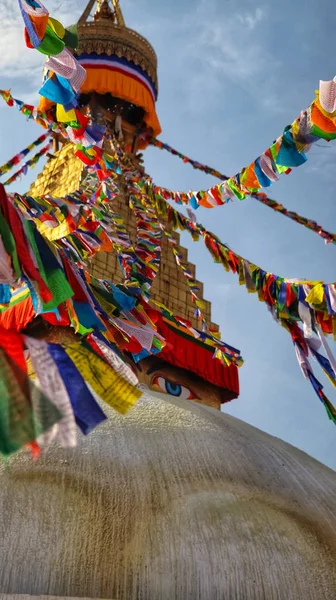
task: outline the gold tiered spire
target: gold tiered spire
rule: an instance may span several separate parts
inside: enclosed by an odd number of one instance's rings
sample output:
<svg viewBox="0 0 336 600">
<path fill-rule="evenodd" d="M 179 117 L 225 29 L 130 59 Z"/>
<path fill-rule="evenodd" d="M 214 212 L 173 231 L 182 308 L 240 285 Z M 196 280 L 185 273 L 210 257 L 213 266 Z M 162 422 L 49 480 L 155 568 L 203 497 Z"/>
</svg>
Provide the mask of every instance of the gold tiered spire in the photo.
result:
<svg viewBox="0 0 336 600">
<path fill-rule="evenodd" d="M 125 23 L 121 9 L 119 4 L 119 0 L 90 0 L 78 22 L 79 24 L 83 24 L 88 22 L 94 8 L 95 6 L 95 11 L 93 15 L 94 21 L 103 20 L 108 20 L 113 22 L 113 24 L 121 27 L 125 27 Z"/>
</svg>

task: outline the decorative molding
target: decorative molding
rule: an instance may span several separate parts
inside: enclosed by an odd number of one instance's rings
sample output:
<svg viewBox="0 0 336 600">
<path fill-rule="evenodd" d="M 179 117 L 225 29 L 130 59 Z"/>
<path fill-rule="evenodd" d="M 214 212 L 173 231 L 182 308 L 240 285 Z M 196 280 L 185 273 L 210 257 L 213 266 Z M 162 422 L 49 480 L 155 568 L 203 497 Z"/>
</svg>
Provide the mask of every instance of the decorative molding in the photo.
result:
<svg viewBox="0 0 336 600">
<path fill-rule="evenodd" d="M 86 53 L 91 54 L 93 53 L 111 55 L 116 55 L 124 58 L 138 66 L 150 77 L 154 84 L 157 91 L 158 88 L 157 69 L 157 57 L 152 47 L 146 39 L 130 28 L 120 27 L 112 23 L 105 20 L 95 21 L 97 22 L 81 23 L 78 26 L 79 44 L 77 54 Z"/>
</svg>

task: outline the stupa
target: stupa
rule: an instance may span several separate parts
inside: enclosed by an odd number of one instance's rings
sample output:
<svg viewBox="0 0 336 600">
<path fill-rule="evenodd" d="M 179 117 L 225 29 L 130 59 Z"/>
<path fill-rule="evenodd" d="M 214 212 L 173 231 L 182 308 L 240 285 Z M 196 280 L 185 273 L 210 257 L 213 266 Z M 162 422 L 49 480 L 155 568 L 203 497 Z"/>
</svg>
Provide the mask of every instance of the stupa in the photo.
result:
<svg viewBox="0 0 336 600">
<path fill-rule="evenodd" d="M 95 123 L 102 124 L 119 139 L 121 146 L 144 173 L 142 150 L 146 149 L 148 136 L 157 136 L 162 130 L 154 107 L 158 92 L 157 59 L 154 49 L 145 38 L 126 26 L 118 0 L 90 0 L 76 26 L 68 28 L 69 36 L 74 30 L 78 35 L 78 47 L 73 50 L 76 58 L 86 71 L 86 78 L 80 89 L 79 104 L 81 112 L 87 116 Z M 162 334 L 169 337 L 170 350 L 161 355 L 148 358 L 142 368 L 138 365 L 137 374 L 144 387 L 199 401 L 219 409 L 222 403 L 237 397 L 239 393 L 238 369 L 235 365 L 225 366 L 213 360 L 211 350 L 193 338 L 180 335 L 178 329 L 164 326 Z M 29 194 L 36 197 L 44 195 L 63 197 L 77 190 L 86 173 L 85 165 L 75 154 L 74 144 L 54 133 L 54 153 L 29 190 Z M 152 285 L 151 300 L 164 304 L 173 314 L 185 319 L 196 328 L 201 325 L 195 316 L 195 306 L 191 303 L 189 290 L 183 271 L 177 267 L 176 261 L 168 241 L 164 237 L 162 246 L 160 270 Z M 93 276 L 119 283 L 123 281 L 123 274 L 116 253 L 99 252 L 91 262 L 90 269 Z M 219 336 L 219 328 L 211 319 L 211 303 L 203 298 L 203 284 L 196 279 L 195 265 L 188 262 L 188 251 L 180 246 L 179 234 L 174 231 L 173 236 L 178 246 L 183 261 L 194 279 L 198 297 L 203 303 L 202 313 L 213 336 Z M 113 208 L 122 218 L 131 240 L 135 243 L 137 227 L 136 219 L 125 194 L 121 193 L 113 201 Z M 39 107 L 40 112 L 56 110 L 52 102 L 42 96 Z M 104 146 L 108 151 L 108 140 Z"/>
<path fill-rule="evenodd" d="M 146 142 L 146 131 L 156 135 L 158 122 L 150 86 L 155 95 L 154 54 L 144 39 L 125 27 L 117 0 L 99 2 L 92 21 L 88 21 L 95 2 L 90 2 L 79 23 L 80 43 L 72 27 L 67 31 L 37 0 L 18 0 L 25 25 L 26 44 L 48 55 L 43 97 L 56 96 L 57 106 L 38 113 L 6 91 L 0 92 L 8 104 L 57 129 L 54 154 L 29 195 L 9 194 L 0 183 L 0 455 L 17 455 L 0 465 L 0 597 L 7 600 L 81 598 L 144 600 L 243 598 L 247 600 L 279 598 L 322 600 L 336 597 L 335 474 L 297 449 L 225 414 L 189 401 L 191 389 L 200 403 L 216 406 L 238 393 L 237 366 L 243 362 L 238 352 L 211 336 L 187 310 L 184 300 L 176 311 L 190 317 L 190 325 L 161 304 L 161 311 L 150 305 L 150 288 L 160 262 L 162 266 L 159 282 L 166 276 L 169 263 L 167 246 L 160 261 L 162 233 L 170 235 L 174 250 L 173 229 L 178 222 L 196 238 L 196 225 L 157 199 L 138 154 Z M 275 277 L 235 254 L 198 225 L 198 229 L 214 259 L 235 272 L 260 298 L 275 303 Z M 129 206 L 137 213 L 135 246 L 115 235 L 113 210 L 123 213 L 127 236 L 133 224 Z M 124 273 L 118 285 L 118 270 L 110 269 L 110 257 L 103 264 L 93 260 L 89 273 L 86 258 L 104 250 L 117 252 Z M 148 377 L 148 387 L 158 390 L 163 383 L 170 394 L 141 393 L 127 361 Z M 294 290 L 282 280 L 280 288 L 293 305 Z M 174 294 L 162 294 L 159 284 L 157 296 L 174 308 Z M 31 360 L 36 376 L 36 386 L 27 378 L 27 360 Z M 76 156 L 62 134 L 79 139 Z M 296 344 L 300 331 L 297 323 L 289 321 Z M 200 302 L 194 291 L 197 282 L 193 279 L 190 291 L 198 310 Z M 89 163 L 85 180 L 78 153 Z M 70 47 L 86 65 L 86 71 L 72 58 Z M 184 259 L 180 249 L 174 269 L 178 270 Z M 327 410 L 333 409 L 321 392 Z"/>
</svg>

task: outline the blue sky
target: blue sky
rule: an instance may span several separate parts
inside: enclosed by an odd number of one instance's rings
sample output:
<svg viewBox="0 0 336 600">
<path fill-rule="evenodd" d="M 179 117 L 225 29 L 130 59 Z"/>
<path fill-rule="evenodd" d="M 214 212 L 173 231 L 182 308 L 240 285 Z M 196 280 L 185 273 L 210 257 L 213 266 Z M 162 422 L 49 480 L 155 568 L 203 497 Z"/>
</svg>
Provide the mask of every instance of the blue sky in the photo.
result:
<svg viewBox="0 0 336 600">
<path fill-rule="evenodd" d="M 260 154 L 313 99 L 320 79 L 329 80 L 336 75 L 334 39 L 336 16 L 332 0 L 317 4 L 312 0 L 284 0 L 280 3 L 245 0 L 120 0 L 126 24 L 146 36 L 158 54 L 160 87 L 158 109 L 163 131 L 161 139 L 193 158 L 211 165 L 229 175 L 234 174 Z M 241 349 L 246 362 L 240 373 L 241 397 L 225 407 L 225 411 L 289 442 L 336 469 L 336 430 L 309 384 L 302 378 L 289 335 L 272 320 L 265 306 L 239 286 L 235 277 L 214 264 L 201 242 L 194 244 L 183 234 L 182 240 L 189 250 L 189 260 L 197 264 L 197 277 L 204 282 L 205 297 L 212 301 L 213 320 L 220 325 L 224 340 Z M 199 209 L 196 218 L 240 254 L 267 270 L 288 278 L 310 278 L 336 281 L 335 246 L 326 246 L 318 236 L 250 199 L 211 210 Z M 336 141 L 328 144 L 322 141 L 309 152 L 309 162 L 273 186 L 270 195 L 290 208 L 317 221 L 331 231 L 336 231 L 335 188 Z M 0 4 L 0 88 L 11 87 L 14 97 L 35 103 L 44 58 L 24 46 L 21 20 L 15 1 L 5 0 Z M 168 154 L 153 148 L 146 152 L 146 168 L 158 185 L 183 190 L 208 188 L 216 180 L 194 170 Z M 0 165 L 40 135 L 40 129 L 13 109 L 0 105 Z M 87 2 L 80 0 L 45 0 L 50 13 L 67 25 L 75 21 Z M 42 165 L 20 182 L 11 186 L 11 190 L 25 191 Z M 335 405 L 336 391 L 326 384 L 326 392 Z"/>
</svg>

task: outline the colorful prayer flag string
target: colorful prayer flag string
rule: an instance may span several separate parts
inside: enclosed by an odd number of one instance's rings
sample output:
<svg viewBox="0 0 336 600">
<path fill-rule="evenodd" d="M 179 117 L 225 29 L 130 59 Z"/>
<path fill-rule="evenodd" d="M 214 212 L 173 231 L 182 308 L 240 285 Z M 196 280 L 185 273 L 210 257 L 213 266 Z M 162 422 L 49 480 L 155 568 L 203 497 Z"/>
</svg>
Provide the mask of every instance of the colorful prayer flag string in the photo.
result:
<svg viewBox="0 0 336 600">
<path fill-rule="evenodd" d="M 320 91 L 316 93 L 316 98 L 306 110 L 302 111 L 299 117 L 290 125 L 285 128 L 284 132 L 266 151 L 247 167 L 242 169 L 240 173 L 227 179 L 207 190 L 184 192 L 172 191 L 155 186 L 155 189 L 161 189 L 165 198 L 170 198 L 181 204 L 188 203 L 195 209 L 200 205 L 209 208 L 226 203 L 235 197 L 241 200 L 258 192 L 262 187 L 268 187 L 278 180 L 280 175 L 284 173 L 289 174 L 293 168 L 304 164 L 307 160 L 306 154 L 314 143 L 322 139 L 329 141 L 336 139 L 336 113 L 333 108 L 336 103 L 335 81 L 324 82 L 320 81 Z M 195 161 L 188 161 L 195 165 Z"/>
<path fill-rule="evenodd" d="M 32 105 L 27 104 L 20 100 L 13 97 L 10 90 L 0 90 L 0 95 L 9 107 L 14 107 L 18 109 L 20 113 L 26 116 L 27 120 L 32 119 L 36 121 L 44 127 L 59 133 L 63 133 L 62 127 L 55 121 L 50 111 L 46 113 L 41 113 Z"/>
<path fill-rule="evenodd" d="M 5 181 L 3 185 L 7 186 L 14 182 L 22 175 L 26 175 L 28 171 L 28 168 L 33 168 L 38 162 L 38 161 L 48 153 L 52 147 L 52 143 L 50 141 L 42 150 L 37 153 L 29 160 L 25 162 L 19 170 L 12 175 L 9 179 Z"/>
<path fill-rule="evenodd" d="M 288 209 L 275 200 L 270 198 L 263 192 L 258 192 L 256 193 L 251 193 L 249 196 L 275 211 L 300 224 L 317 234 L 324 239 L 326 244 L 336 243 L 336 234 L 330 232 L 325 229 L 315 221 Z M 167 150 L 172 154 L 182 159 L 184 163 L 189 163 L 195 168 L 222 180 L 228 180 L 229 178 L 209 166 L 203 165 L 197 161 L 191 159 L 174 149 L 165 143 L 161 142 L 155 138 L 151 138 L 150 143 L 156 147 Z M 167 199 L 169 196 L 169 192 L 163 188 L 155 186 L 154 189 L 155 193 Z M 180 203 L 179 198 L 174 196 L 173 199 L 178 203 Z M 212 205 L 207 208 L 213 208 L 215 205 Z M 194 209 L 198 207 L 197 205 L 193 205 Z"/>
<path fill-rule="evenodd" d="M 40 145 L 49 137 L 50 133 L 49 132 L 42 135 L 33 142 L 19 153 L 12 158 L 11 160 L 0 166 L 0 176 L 8 172 L 15 166 L 19 164 L 25 156 L 26 156 L 36 147 Z"/>
<path fill-rule="evenodd" d="M 262 192 L 256 192 L 249 195 L 266 206 L 300 224 L 314 232 L 324 239 L 326 243 L 336 243 L 336 234 L 332 233 L 325 229 L 315 221 L 288 209 Z M 19 100 L 13 98 L 8 90 L 6 91 L 0 91 L 0 95 L 4 98 L 8 105 L 12 106 L 16 105 L 22 113 L 31 118 L 39 119 L 44 118 L 45 125 L 56 129 L 59 125 L 49 116 L 47 120 L 47 115 L 40 115 L 33 106 L 30 106 Z M 182 159 L 185 163 L 189 163 L 195 168 L 219 178 L 224 181 L 229 179 L 227 176 L 208 166 L 200 163 L 184 155 L 167 144 L 160 141 L 155 138 L 151 138 L 151 143 L 157 147 L 166 150 Z M 182 200 L 178 192 L 170 192 L 164 188 L 154 187 L 155 193 L 166 199 L 170 197 L 178 203 L 189 202 L 194 208 L 198 208 L 198 203 L 194 196 L 188 199 L 187 195 L 183 195 Z M 222 202 L 213 203 L 213 197 L 211 203 L 206 205 L 209 209 Z M 211 193 L 218 199 L 220 198 L 213 188 Z M 66 131 L 62 133 L 66 136 Z"/>
<path fill-rule="evenodd" d="M 194 169 L 200 170 L 219 179 L 224 180 L 230 179 L 229 177 L 224 175 L 217 170 L 213 168 L 203 164 L 190 158 L 173 148 L 164 142 L 154 137 L 149 138 L 149 143 L 154 146 L 162 150 L 163 149 L 175 156 L 177 156 L 186 164 L 191 164 Z"/>
<path fill-rule="evenodd" d="M 289 210 L 281 204 L 275 200 L 270 198 L 262 192 L 250 196 L 254 199 L 278 213 L 296 222 L 317 234 L 324 239 L 326 244 L 336 244 L 336 233 L 331 233 L 325 229 L 315 221 L 302 216 L 294 211 Z"/>
</svg>

